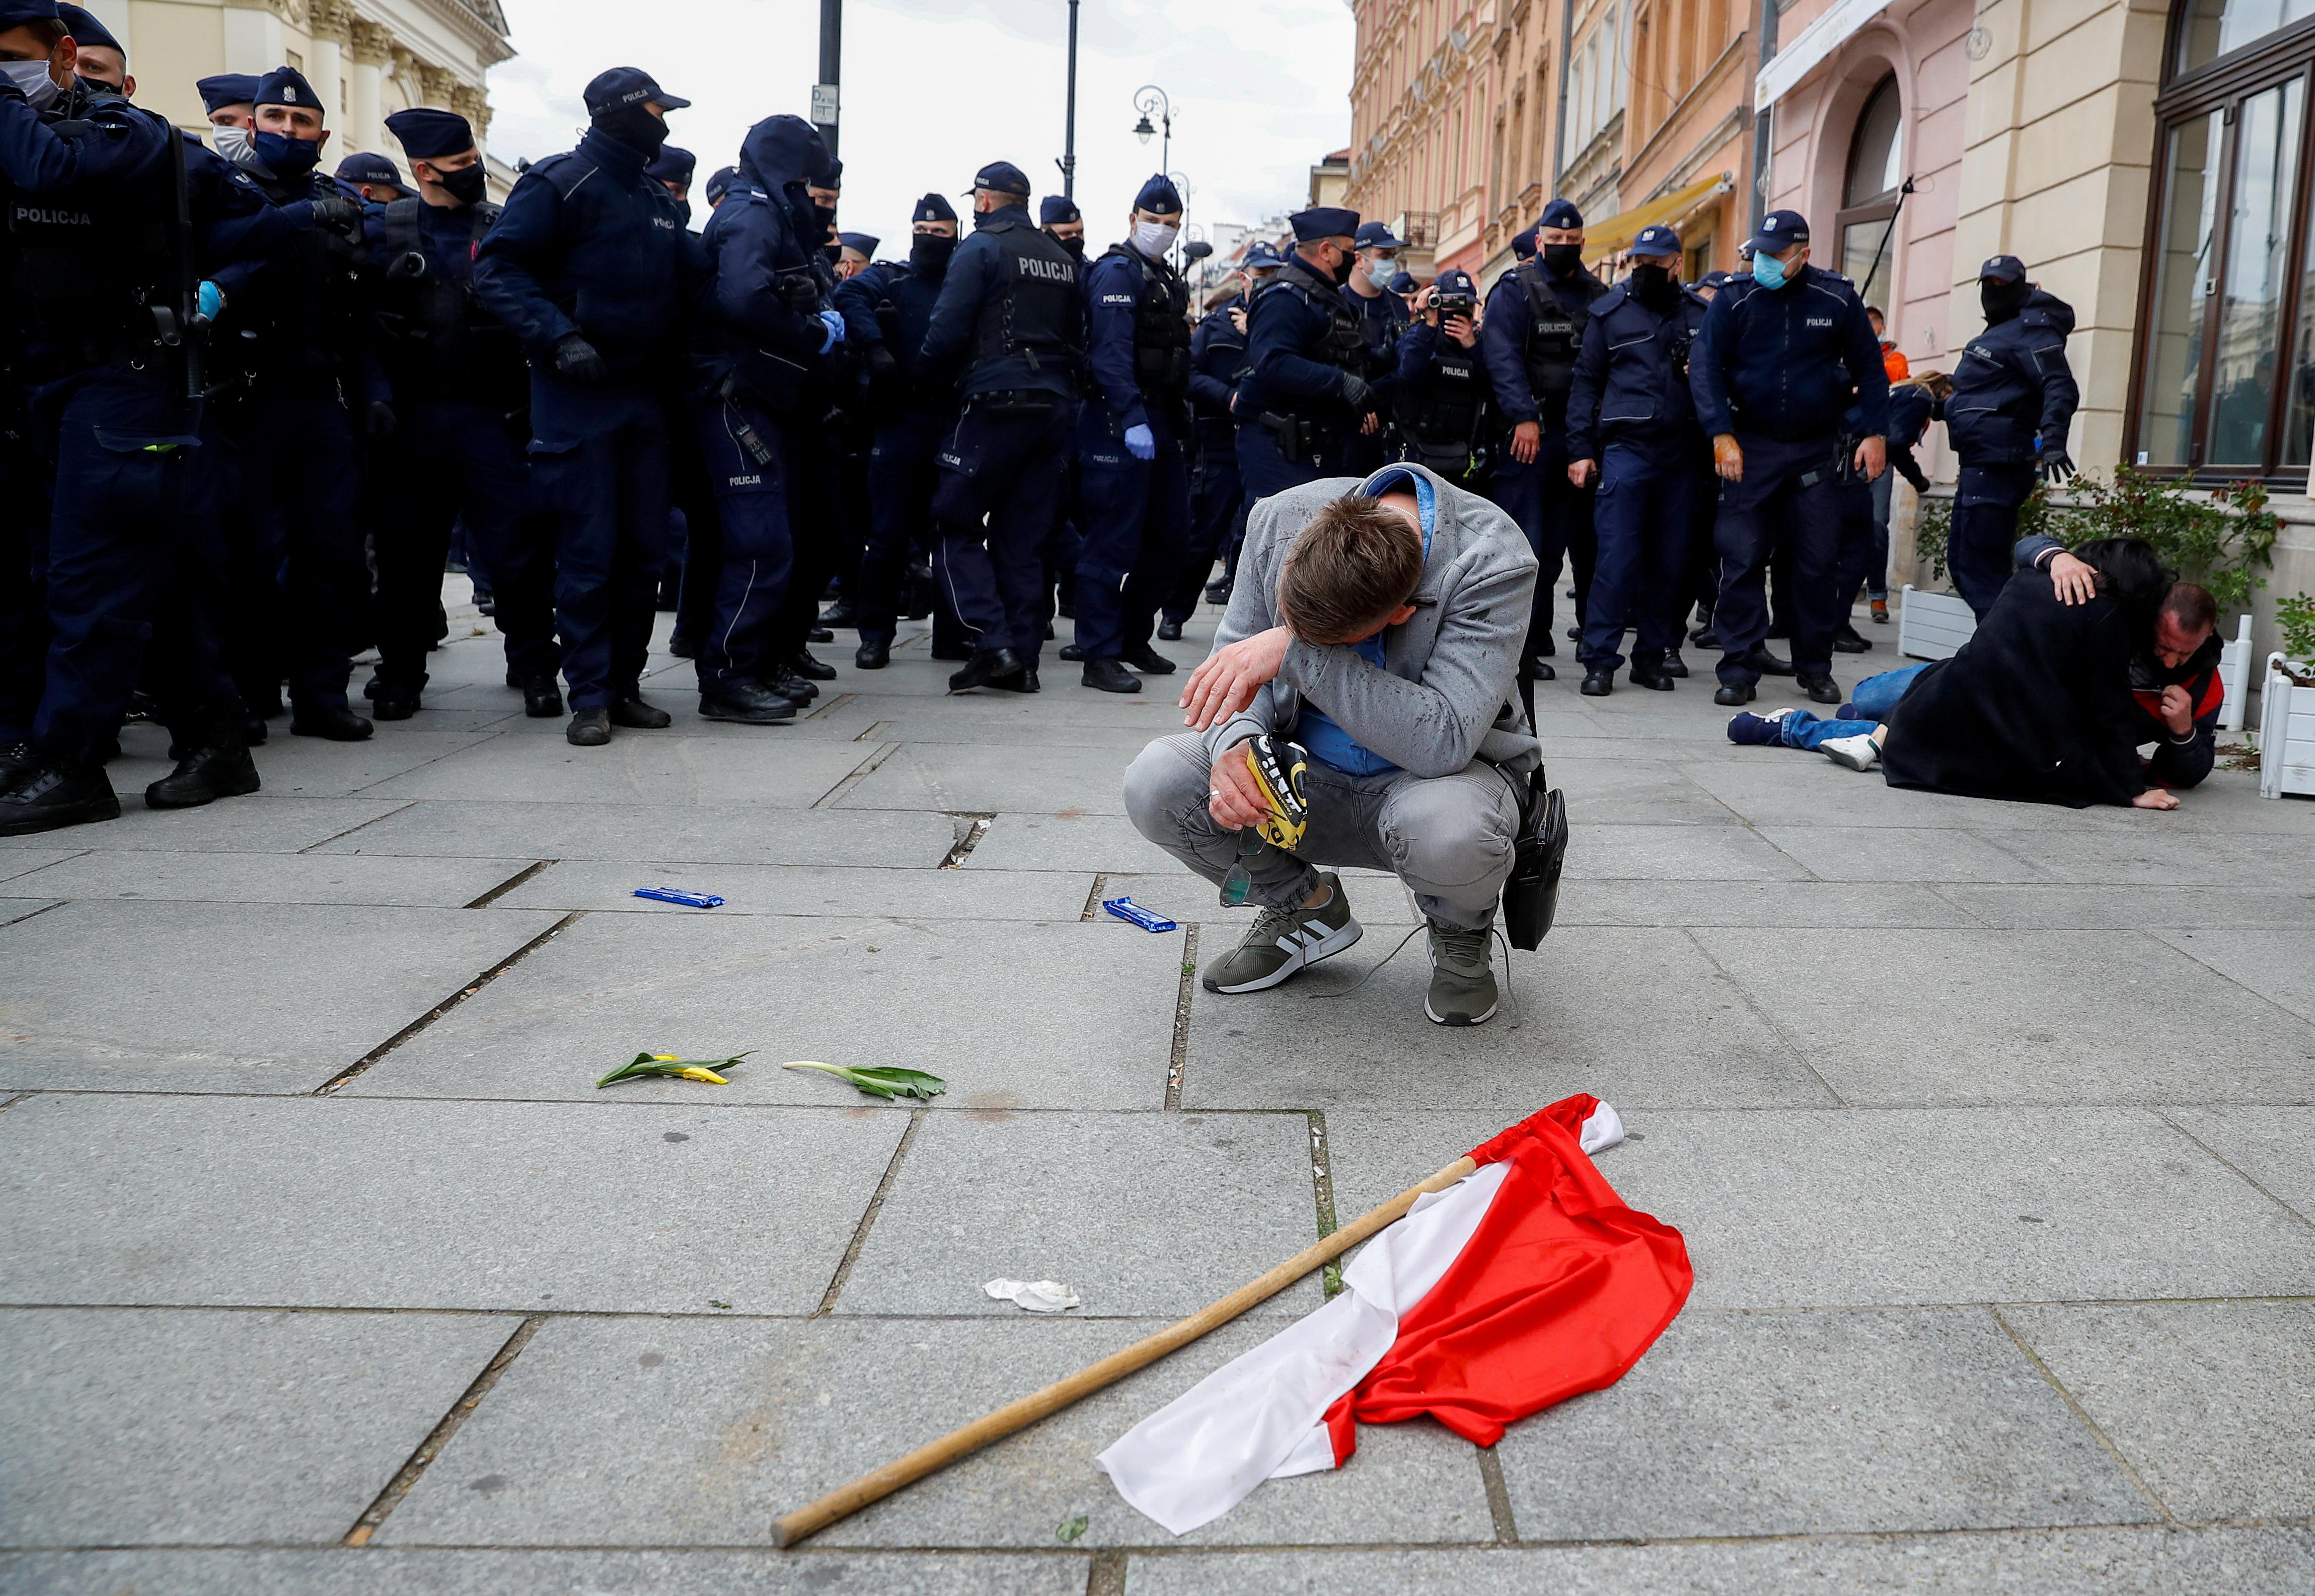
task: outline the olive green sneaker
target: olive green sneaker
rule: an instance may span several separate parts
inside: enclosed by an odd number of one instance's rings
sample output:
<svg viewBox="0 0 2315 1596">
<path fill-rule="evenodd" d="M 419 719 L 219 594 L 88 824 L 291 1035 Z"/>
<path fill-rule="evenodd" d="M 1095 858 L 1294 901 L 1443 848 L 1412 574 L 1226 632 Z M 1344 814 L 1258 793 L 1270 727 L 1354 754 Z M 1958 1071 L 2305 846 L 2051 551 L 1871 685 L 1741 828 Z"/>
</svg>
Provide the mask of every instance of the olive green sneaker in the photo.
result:
<svg viewBox="0 0 2315 1596">
<path fill-rule="evenodd" d="M 1353 946 L 1364 933 L 1351 913 L 1339 877 L 1332 873 L 1321 873 L 1321 882 L 1332 891 L 1329 898 L 1317 908 L 1294 907 L 1262 909 L 1237 947 L 1209 963 L 1202 979 L 1207 990 L 1225 994 L 1257 991 L 1279 985 L 1300 970 Z"/>
<path fill-rule="evenodd" d="M 1491 968 L 1491 930 L 1459 930 L 1428 921 L 1428 943 L 1433 974 L 1425 1002 L 1425 1015 L 1433 1022 L 1447 1026 L 1471 1026 L 1486 1023 L 1495 1014 L 1498 1001 L 1497 985 Z"/>
</svg>

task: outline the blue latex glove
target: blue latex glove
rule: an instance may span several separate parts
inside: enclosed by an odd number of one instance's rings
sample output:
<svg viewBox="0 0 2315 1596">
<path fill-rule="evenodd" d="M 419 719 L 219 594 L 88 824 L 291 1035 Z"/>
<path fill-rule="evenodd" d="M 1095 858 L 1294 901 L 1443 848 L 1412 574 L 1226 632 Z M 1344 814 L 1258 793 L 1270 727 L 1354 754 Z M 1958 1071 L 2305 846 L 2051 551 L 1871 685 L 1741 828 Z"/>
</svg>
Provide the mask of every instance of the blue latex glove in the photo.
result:
<svg viewBox="0 0 2315 1596">
<path fill-rule="evenodd" d="M 1126 429 L 1122 439 L 1130 453 L 1138 459 L 1147 461 L 1155 459 L 1157 448 L 1152 430 L 1146 424 L 1138 424 Z"/>
<path fill-rule="evenodd" d="M 827 336 L 819 352 L 824 355 L 846 336 L 846 329 L 843 318 L 837 311 L 824 309 L 818 312 L 818 316 L 827 329 Z"/>
<path fill-rule="evenodd" d="M 196 314 L 200 316 L 213 321 L 221 312 L 224 306 L 224 296 L 214 281 L 203 280 L 198 284 L 196 301 Z"/>
</svg>

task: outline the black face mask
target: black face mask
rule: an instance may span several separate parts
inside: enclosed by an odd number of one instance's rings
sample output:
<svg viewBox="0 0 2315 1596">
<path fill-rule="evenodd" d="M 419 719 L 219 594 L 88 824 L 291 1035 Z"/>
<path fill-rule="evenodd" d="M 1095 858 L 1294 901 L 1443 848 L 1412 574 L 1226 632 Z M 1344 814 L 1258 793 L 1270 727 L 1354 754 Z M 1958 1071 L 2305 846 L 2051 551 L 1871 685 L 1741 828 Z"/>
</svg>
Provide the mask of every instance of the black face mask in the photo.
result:
<svg viewBox="0 0 2315 1596">
<path fill-rule="evenodd" d="M 932 280 L 938 280 L 944 277 L 957 244 L 956 239 L 935 235 L 918 235 L 912 238 L 909 254 L 910 267 L 918 274 Z"/>
<path fill-rule="evenodd" d="M 1345 253 L 1328 272 L 1331 281 L 1339 286 L 1347 285 L 1355 265 L 1355 255 Z"/>
<path fill-rule="evenodd" d="M 1583 257 L 1582 245 L 1567 244 L 1550 244 L 1541 246 L 1539 253 L 1547 270 L 1556 276 L 1566 277 L 1580 269 Z"/>
<path fill-rule="evenodd" d="M 1074 258 L 1082 260 L 1085 250 L 1085 242 L 1082 236 L 1066 237 L 1050 235 Z"/>
<path fill-rule="evenodd" d="M 1657 264 L 1643 262 L 1635 265 L 1631 273 L 1632 296 L 1646 308 L 1661 313 L 1678 302 L 1679 285 L 1668 268 Z"/>
<path fill-rule="evenodd" d="M 470 206 L 483 201 L 487 192 L 487 173 L 480 163 L 465 168 L 438 173 L 436 182 L 459 204 Z"/>
<path fill-rule="evenodd" d="M 832 244 L 822 246 L 820 253 L 823 258 L 832 268 L 841 263 L 841 244 Z"/>
<path fill-rule="evenodd" d="M 837 207 L 820 204 L 815 200 L 811 207 L 815 224 L 824 233 L 834 225 L 837 215 Z"/>
<path fill-rule="evenodd" d="M 593 119 L 593 126 L 623 146 L 643 154 L 648 158 L 655 156 L 667 140 L 669 130 L 663 120 L 639 104 L 614 108 Z"/>
<path fill-rule="evenodd" d="M 1990 327 L 2010 319 L 2019 313 L 2034 291 L 2032 285 L 2021 279 L 2014 282 L 2005 282 L 1991 279 L 1981 279 L 1981 303 L 1987 324 Z"/>
<path fill-rule="evenodd" d="M 677 211 L 683 224 L 687 227 L 692 218 L 693 211 L 690 201 L 687 199 L 674 200 Z"/>
</svg>

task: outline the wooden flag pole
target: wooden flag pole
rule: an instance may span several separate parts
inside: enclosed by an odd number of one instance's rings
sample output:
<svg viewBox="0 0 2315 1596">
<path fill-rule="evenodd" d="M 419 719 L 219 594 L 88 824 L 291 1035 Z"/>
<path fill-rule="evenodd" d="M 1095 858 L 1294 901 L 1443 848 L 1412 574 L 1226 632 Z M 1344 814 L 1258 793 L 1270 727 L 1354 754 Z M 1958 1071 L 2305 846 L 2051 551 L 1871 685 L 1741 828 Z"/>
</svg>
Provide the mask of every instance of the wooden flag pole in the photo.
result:
<svg viewBox="0 0 2315 1596">
<path fill-rule="evenodd" d="M 1232 1320 L 1404 1216 L 1419 1197 L 1451 1185 L 1478 1167 L 1468 1155 L 1352 1222 L 1202 1310 L 1043 1388 L 1016 1400 L 865 1475 L 775 1521 L 773 1545 L 787 1547 L 910 1484 L 1107 1386 Z"/>
</svg>

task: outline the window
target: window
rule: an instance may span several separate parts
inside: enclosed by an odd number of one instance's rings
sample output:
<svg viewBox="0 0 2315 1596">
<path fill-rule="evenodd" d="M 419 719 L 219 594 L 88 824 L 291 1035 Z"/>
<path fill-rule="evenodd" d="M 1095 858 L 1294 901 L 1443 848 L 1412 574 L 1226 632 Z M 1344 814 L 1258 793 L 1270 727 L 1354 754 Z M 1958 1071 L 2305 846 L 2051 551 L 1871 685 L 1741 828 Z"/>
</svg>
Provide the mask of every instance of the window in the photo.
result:
<svg viewBox="0 0 2315 1596">
<path fill-rule="evenodd" d="M 1867 305 L 1885 305 L 1892 268 L 1893 231 L 1902 188 L 1903 104 L 1896 78 L 1892 74 L 1872 90 L 1858 115 L 1847 164 L 1842 208 L 1836 217 L 1840 254 L 1839 271 L 1851 280 Z"/>
<path fill-rule="evenodd" d="M 2311 251 L 2308 98 L 2315 41 L 2315 0 L 2179 0 L 2170 77 L 2157 100 L 2156 191 L 2151 213 L 2126 457 L 2149 469 L 2208 474 L 2213 478 L 2265 475 L 2286 489 L 2304 483 L 2315 428 L 2315 251 Z"/>
</svg>

